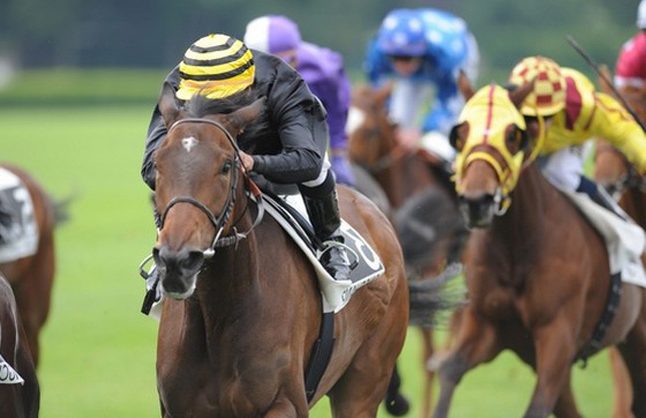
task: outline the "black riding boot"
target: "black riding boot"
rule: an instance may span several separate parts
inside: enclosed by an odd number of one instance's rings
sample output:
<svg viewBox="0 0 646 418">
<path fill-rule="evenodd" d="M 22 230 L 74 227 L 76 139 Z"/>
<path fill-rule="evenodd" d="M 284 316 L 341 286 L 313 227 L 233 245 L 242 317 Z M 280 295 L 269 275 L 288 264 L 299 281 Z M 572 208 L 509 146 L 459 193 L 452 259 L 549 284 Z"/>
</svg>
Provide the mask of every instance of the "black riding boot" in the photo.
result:
<svg viewBox="0 0 646 418">
<path fill-rule="evenodd" d="M 349 280 L 351 271 L 351 266 L 346 249 L 340 245 L 335 245 L 335 242 L 343 244 L 344 239 L 339 229 L 340 225 L 340 217 L 336 189 L 333 187 L 331 191 L 323 195 L 319 194 L 315 197 L 310 196 L 303 194 L 305 205 L 316 236 L 328 247 L 320 260 L 325 268 L 335 280 Z"/>
<path fill-rule="evenodd" d="M 595 203 L 610 211 L 623 220 L 628 221 L 627 216 L 625 213 L 605 190 L 597 185 L 597 183 L 584 176 L 581 176 L 579 185 L 577 189 L 578 192 L 585 192 Z"/>
</svg>

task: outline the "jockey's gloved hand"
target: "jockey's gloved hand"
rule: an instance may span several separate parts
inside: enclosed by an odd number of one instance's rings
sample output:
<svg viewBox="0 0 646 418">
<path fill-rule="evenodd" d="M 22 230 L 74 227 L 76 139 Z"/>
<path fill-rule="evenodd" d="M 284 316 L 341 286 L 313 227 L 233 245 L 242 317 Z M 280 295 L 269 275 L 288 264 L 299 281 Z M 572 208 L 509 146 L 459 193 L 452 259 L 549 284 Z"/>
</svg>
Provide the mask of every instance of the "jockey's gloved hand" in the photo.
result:
<svg viewBox="0 0 646 418">
<path fill-rule="evenodd" d="M 341 183 L 346 185 L 353 186 L 355 185 L 355 180 L 350 163 L 349 162 L 347 156 L 343 155 L 333 155 L 330 162 L 336 179 L 337 183 Z"/>
</svg>

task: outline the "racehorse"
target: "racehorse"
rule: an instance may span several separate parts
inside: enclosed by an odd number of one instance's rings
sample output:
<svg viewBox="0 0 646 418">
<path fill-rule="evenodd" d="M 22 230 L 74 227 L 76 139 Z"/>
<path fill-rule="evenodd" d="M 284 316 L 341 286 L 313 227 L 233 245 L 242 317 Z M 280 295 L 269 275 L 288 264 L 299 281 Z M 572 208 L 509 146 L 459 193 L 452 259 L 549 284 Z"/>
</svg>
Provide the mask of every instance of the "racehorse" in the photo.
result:
<svg viewBox="0 0 646 418">
<path fill-rule="evenodd" d="M 0 263 L 0 270 L 6 277 L 13 289 L 33 359 L 34 364 L 38 365 L 39 355 L 39 333 L 47 319 L 50 307 L 51 293 L 55 270 L 55 255 L 54 230 L 59 216 L 63 216 L 62 212 L 58 214 L 57 209 L 62 209 L 62 206 L 54 202 L 40 185 L 28 174 L 20 168 L 2 163 L 0 168 L 4 168 L 17 176 L 28 192 L 28 196 L 14 193 L 23 209 L 28 208 L 23 199 L 31 198 L 33 213 L 26 214 L 34 218 L 38 235 L 37 249 L 33 255 L 6 262 Z"/>
<path fill-rule="evenodd" d="M 597 139 L 595 150 L 595 179 L 613 196 L 619 200 L 619 204 L 630 217 L 642 227 L 646 229 L 646 181 L 643 176 L 640 176 L 622 153 L 607 142 Z M 614 397 L 615 399 L 612 418 L 628 418 L 632 417 L 630 410 L 634 394 L 630 385 L 630 375 L 620 356 L 616 352 L 610 351 L 610 359 L 614 382 Z"/>
<path fill-rule="evenodd" d="M 157 170 L 155 200 L 162 224 L 153 254 L 159 268 L 161 285 L 167 297 L 162 309 L 157 352 L 157 381 L 163 417 L 187 416 L 200 417 L 306 417 L 310 406 L 325 394 L 329 395 L 333 417 L 375 417 L 405 337 L 408 312 L 408 296 L 401 252 L 394 232 L 385 216 L 366 198 L 346 188 L 339 188 L 341 214 L 375 248 L 385 267 L 385 273 L 356 292 L 350 301 L 334 318 L 335 334 L 334 348 L 328 366 L 314 394 L 307 400 L 303 374 L 321 327 L 321 300 L 313 267 L 273 218 L 254 216 L 254 205 L 245 190 L 254 189 L 242 169 L 235 137 L 265 108 L 262 99 L 226 114 L 218 114 L 217 103 L 198 95 L 188 102 L 187 109 L 177 108 L 172 87 L 165 85 L 159 105 L 169 133 L 154 157 Z"/>
<path fill-rule="evenodd" d="M 619 204 L 628 215 L 642 227 L 646 229 L 646 179 L 638 174 L 636 170 L 619 150 L 601 139 L 597 139 L 595 151 L 595 179 L 614 197 L 619 200 Z M 614 391 L 615 397 L 613 418 L 627 418 L 633 416 L 630 411 L 634 394 L 630 385 L 630 376 L 620 356 L 612 350 L 610 356 L 614 380 Z M 639 90 L 631 88 L 626 88 L 618 91 L 633 110 L 642 123 L 646 123 L 646 88 Z M 604 78 L 600 77 L 599 83 L 605 93 L 617 96 L 612 88 L 606 84 Z M 612 78 L 607 67 L 603 69 L 606 81 Z"/>
<path fill-rule="evenodd" d="M 386 103 L 392 91 L 392 84 L 386 84 L 378 90 L 366 85 L 354 87 L 352 93 L 352 106 L 350 110 L 348 152 L 351 160 L 373 175 L 385 192 L 395 212 L 392 216 L 403 248 L 409 275 L 419 277 L 433 277 L 438 275 L 449 262 L 458 260 L 463 246 L 465 231 L 457 210 L 453 187 L 439 160 L 424 152 L 407 149 L 396 142 L 396 127 L 388 117 Z M 435 372 L 426 366 L 435 353 L 431 328 L 422 325 L 423 359 L 425 376 L 422 417 L 430 416 L 432 397 L 432 383 Z M 420 213 L 421 208 L 428 208 L 428 212 Z"/>
<path fill-rule="evenodd" d="M 503 349 L 511 349 L 536 371 L 537 383 L 524 417 L 548 417 L 552 412 L 558 417 L 579 417 L 571 387 L 571 365 L 578 359 L 585 360 L 594 348 L 618 344 L 632 374 L 635 393 L 646 393 L 646 291 L 634 285 L 623 282 L 621 299 L 614 307 L 614 319 L 607 324 L 606 306 L 612 292 L 608 256 L 603 239 L 567 198 L 546 180 L 532 161 L 537 145 L 526 134 L 524 121 L 517 108 L 532 88 L 529 82 L 508 95 L 503 88 L 493 85 L 483 88 L 467 102 L 461 123 L 453 130 L 452 141 L 458 150 L 456 188 L 460 198 L 460 208 L 472 229 L 464 257 L 469 302 L 463 310 L 459 328 L 449 355 L 439 369 L 441 391 L 434 418 L 446 417 L 455 388 L 466 372 L 479 364 L 493 360 Z M 637 417 L 646 417 L 646 400 L 642 397 L 634 402 L 633 411 Z M 599 334 L 600 324 L 607 327 Z"/>
<path fill-rule="evenodd" d="M 4 277 L 0 274 L 0 415 L 4 418 L 34 418 L 38 416 L 40 393 L 34 364 L 25 339 L 25 333 L 16 306 L 16 302 L 11 287 Z"/>
</svg>

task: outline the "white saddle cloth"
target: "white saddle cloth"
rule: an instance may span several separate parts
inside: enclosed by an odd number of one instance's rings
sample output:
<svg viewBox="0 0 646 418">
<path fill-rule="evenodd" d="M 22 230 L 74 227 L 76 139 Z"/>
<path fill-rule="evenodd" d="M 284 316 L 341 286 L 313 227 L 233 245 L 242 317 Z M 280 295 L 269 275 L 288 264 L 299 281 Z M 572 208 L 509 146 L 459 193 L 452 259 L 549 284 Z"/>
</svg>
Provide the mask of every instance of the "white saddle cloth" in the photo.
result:
<svg viewBox="0 0 646 418">
<path fill-rule="evenodd" d="M 344 236 L 345 244 L 351 253 L 356 255 L 358 266 L 352 270 L 351 280 L 341 281 L 333 279 L 320 263 L 320 253 L 314 254 L 288 221 L 269 203 L 264 202 L 265 209 L 283 228 L 299 247 L 312 264 L 316 272 L 323 299 L 323 312 L 332 312 L 337 313 L 349 302 L 352 295 L 360 288 L 382 275 L 385 269 L 378 255 L 359 233 L 343 219 L 340 228 Z M 285 201 L 309 222 L 306 209 L 301 194 L 282 196 Z"/>
<path fill-rule="evenodd" d="M 24 385 L 24 379 L 6 362 L 4 358 L 0 354 L 0 385 L 5 384 L 19 384 Z"/>
<path fill-rule="evenodd" d="M 637 224 L 624 221 L 611 212 L 593 202 L 587 194 L 561 190 L 583 213 L 605 240 L 609 257 L 610 270 L 612 274 L 621 273 L 622 281 L 628 283 L 646 287 L 646 275 L 641 257 L 646 245 L 646 238 L 644 230 Z"/>
<path fill-rule="evenodd" d="M 0 262 L 7 262 L 36 254 L 39 238 L 39 233 L 34 214 L 32 199 L 27 189 L 18 177 L 7 169 L 0 167 L 0 204 L 3 210 L 11 214 L 11 223 L 7 225 L 0 225 Z"/>
</svg>

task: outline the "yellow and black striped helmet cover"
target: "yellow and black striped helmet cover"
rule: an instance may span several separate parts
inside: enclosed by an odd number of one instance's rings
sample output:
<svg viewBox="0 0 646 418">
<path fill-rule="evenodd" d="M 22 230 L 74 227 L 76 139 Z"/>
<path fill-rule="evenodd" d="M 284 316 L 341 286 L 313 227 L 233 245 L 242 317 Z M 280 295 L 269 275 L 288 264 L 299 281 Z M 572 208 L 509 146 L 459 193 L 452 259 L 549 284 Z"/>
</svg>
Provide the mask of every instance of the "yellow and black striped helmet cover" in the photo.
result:
<svg viewBox="0 0 646 418">
<path fill-rule="evenodd" d="M 196 41 L 187 50 L 179 66 L 180 82 L 176 97 L 181 100 L 189 100 L 193 95 L 198 93 L 212 99 L 217 99 L 230 96 L 250 86 L 254 82 L 255 68 L 252 53 L 241 41 L 224 34 L 211 34 Z"/>
</svg>

